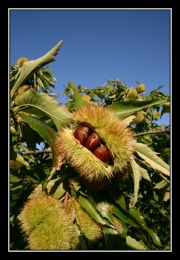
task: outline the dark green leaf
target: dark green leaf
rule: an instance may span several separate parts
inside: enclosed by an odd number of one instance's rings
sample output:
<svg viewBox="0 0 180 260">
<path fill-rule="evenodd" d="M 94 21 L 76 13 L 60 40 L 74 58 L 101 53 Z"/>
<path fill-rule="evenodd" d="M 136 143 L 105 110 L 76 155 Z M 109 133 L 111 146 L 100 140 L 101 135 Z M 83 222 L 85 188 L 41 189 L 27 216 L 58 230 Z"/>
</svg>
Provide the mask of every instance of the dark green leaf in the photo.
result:
<svg viewBox="0 0 180 260">
<path fill-rule="evenodd" d="M 48 143 L 51 148 L 53 156 L 53 160 L 55 168 L 58 164 L 56 153 L 54 149 L 54 141 L 56 137 L 56 132 L 51 128 L 35 117 L 33 116 L 27 116 L 20 114 L 20 116 L 24 121 L 28 123 L 31 128 L 38 132 L 41 137 Z"/>
<path fill-rule="evenodd" d="M 142 110 L 144 108 L 148 108 L 148 106 L 161 105 L 167 102 L 167 100 L 161 100 L 157 99 L 157 100 L 137 101 L 136 101 L 118 102 L 114 103 L 108 107 L 113 110 L 119 117 L 124 117 L 138 111 Z"/>
<path fill-rule="evenodd" d="M 103 218 L 101 214 L 98 211 L 95 206 L 91 197 L 84 195 L 79 195 L 78 198 L 78 200 L 81 206 L 89 213 L 92 218 L 93 218 L 99 223 L 103 225 L 106 225 L 110 227 L 113 227 L 113 225 L 109 223 L 109 221 L 105 218 Z"/>
</svg>

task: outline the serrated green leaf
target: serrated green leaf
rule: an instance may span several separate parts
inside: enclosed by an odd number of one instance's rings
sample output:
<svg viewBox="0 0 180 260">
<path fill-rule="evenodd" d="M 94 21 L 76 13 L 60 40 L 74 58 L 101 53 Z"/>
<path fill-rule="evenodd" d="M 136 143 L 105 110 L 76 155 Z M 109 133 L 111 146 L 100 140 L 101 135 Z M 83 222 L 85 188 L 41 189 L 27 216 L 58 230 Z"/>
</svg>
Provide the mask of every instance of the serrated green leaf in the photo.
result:
<svg viewBox="0 0 180 260">
<path fill-rule="evenodd" d="M 135 116 L 133 115 L 131 116 L 129 116 L 124 119 L 123 122 L 126 122 L 124 123 L 128 126 L 132 121 L 134 117 L 135 119 Z"/>
<path fill-rule="evenodd" d="M 135 250 L 147 250 L 142 244 L 133 238 L 129 236 L 126 237 L 126 242 L 129 247 Z"/>
<path fill-rule="evenodd" d="M 134 196 L 133 205 L 135 205 L 137 201 L 137 196 L 139 188 L 140 176 L 141 176 L 140 167 L 135 161 L 134 158 L 131 158 L 130 163 L 132 167 L 134 179 Z"/>
<path fill-rule="evenodd" d="M 114 201 L 119 205 L 125 210 L 127 210 L 127 203 L 128 203 L 125 198 L 125 196 L 121 193 L 119 191 L 119 193 L 114 189 L 108 189 L 107 191 L 109 195 L 110 195 L 113 200 Z"/>
<path fill-rule="evenodd" d="M 160 189 L 164 188 L 167 184 L 168 183 L 164 180 L 160 181 L 162 182 L 156 183 L 156 186 L 155 184 L 154 189 Z"/>
<path fill-rule="evenodd" d="M 24 159 L 21 155 L 13 151 L 10 151 L 10 160 L 15 161 L 17 161 L 26 166 L 27 169 L 31 168 L 30 167 L 29 163 L 26 161 Z"/>
<path fill-rule="evenodd" d="M 58 167 L 58 162 L 56 154 L 54 147 L 54 141 L 56 137 L 56 132 L 51 128 L 47 125 L 35 117 L 33 116 L 28 116 L 20 114 L 19 115 L 23 120 L 24 121 L 29 124 L 29 125 L 33 130 L 37 131 L 40 136 L 48 143 L 51 148 L 53 156 L 53 163 L 55 167 Z"/>
<path fill-rule="evenodd" d="M 10 175 L 10 183 L 15 182 L 19 182 L 20 180 L 21 179 L 11 174 Z"/>
<path fill-rule="evenodd" d="M 20 111 L 25 111 L 23 112 L 29 113 L 38 117 L 42 117 L 46 115 L 50 117 L 54 122 L 58 130 L 63 124 L 69 123 L 72 119 L 72 113 L 71 113 L 63 106 L 57 101 L 46 93 L 40 93 L 42 92 L 27 90 L 29 91 L 24 92 L 18 100 L 17 102 L 18 108 L 17 106 L 14 110 L 14 114 Z"/>
<path fill-rule="evenodd" d="M 54 57 L 55 56 L 58 54 L 58 50 L 59 50 L 63 42 L 62 39 L 58 44 L 47 53 L 43 56 L 35 60 L 31 61 L 24 62 L 22 67 L 20 75 L 17 81 L 11 91 L 11 98 L 13 97 L 18 88 L 19 87 L 29 79 L 35 71 L 49 63 L 55 60 Z"/>
<path fill-rule="evenodd" d="M 161 100 L 157 99 L 157 100 L 137 101 L 134 101 L 118 102 L 111 104 L 113 105 L 108 106 L 108 108 L 112 109 L 115 113 L 117 115 L 120 117 L 124 117 L 128 115 L 133 114 L 135 112 L 142 110 L 143 108 L 147 108 L 150 104 L 152 106 L 157 105 L 161 105 L 167 102 L 167 100 Z"/>
<path fill-rule="evenodd" d="M 68 174 L 64 173 L 66 174 L 64 174 L 60 177 L 56 179 L 52 180 L 49 181 L 47 185 L 47 190 L 48 190 L 50 195 L 54 195 L 58 199 L 62 197 L 62 196 L 66 191 L 66 190 L 68 183 L 68 179 L 67 181 L 66 186 L 64 181 L 68 176 Z"/>
<path fill-rule="evenodd" d="M 151 182 L 151 180 L 147 171 L 147 170 L 139 166 L 140 168 L 140 173 L 143 178 Z"/>
<path fill-rule="evenodd" d="M 128 229 L 126 223 L 122 220 L 118 218 L 116 218 L 114 217 L 116 221 L 118 221 L 121 226 L 121 237 L 126 237 Z M 115 222 L 115 224 L 117 230 L 117 225 Z"/>
<path fill-rule="evenodd" d="M 134 146 L 135 150 L 140 157 L 145 160 L 145 162 L 149 164 L 150 166 L 151 167 L 156 170 L 159 171 L 164 174 L 170 176 L 170 169 L 169 165 L 164 162 L 161 158 L 157 156 L 157 154 L 153 151 L 145 144 L 139 143 L 135 143 Z"/>
<path fill-rule="evenodd" d="M 17 161 L 11 160 L 10 161 L 10 169 L 15 170 L 19 170 L 23 165 L 23 164 Z"/>
<path fill-rule="evenodd" d="M 135 227 L 139 227 L 139 223 L 135 220 L 134 221 L 134 217 L 132 218 L 129 213 L 124 210 L 123 209 L 118 207 L 114 205 L 113 204 L 112 209 L 113 214 L 121 220 L 125 222 L 126 223 L 130 224 L 130 225 Z"/>
<path fill-rule="evenodd" d="M 79 183 L 80 179 L 79 181 L 79 176 L 77 176 L 71 179 L 71 183 L 73 187 L 76 192 L 81 188 L 80 181 Z"/>
<path fill-rule="evenodd" d="M 96 206 L 97 208 L 100 212 L 103 217 L 108 219 L 110 223 L 114 224 L 113 216 L 111 212 L 110 211 L 110 205 L 104 200 L 100 202 L 98 202 L 98 204 Z"/>
<path fill-rule="evenodd" d="M 144 224 L 145 227 L 146 225 L 146 223 L 144 219 L 140 213 L 134 205 L 133 207 L 129 208 L 129 211 L 128 211 L 138 222 L 139 223 Z"/>
<path fill-rule="evenodd" d="M 103 218 L 101 214 L 99 213 L 94 204 L 92 198 L 88 197 L 90 196 L 83 195 L 79 195 L 78 198 L 78 200 L 81 206 L 89 213 L 92 218 L 93 218 L 99 223 L 103 225 L 106 225 L 110 227 L 113 227 L 113 225 L 109 223 L 109 221 L 107 219 Z"/>
<path fill-rule="evenodd" d="M 72 95 L 74 102 L 75 106 L 77 110 L 81 108 L 88 103 L 83 99 L 83 98 L 79 92 L 78 92 L 74 83 L 70 81 L 68 81 L 68 85 L 72 94 Z"/>
<path fill-rule="evenodd" d="M 147 231 L 145 232 L 149 232 L 148 233 L 151 237 L 154 243 L 159 246 L 162 246 L 162 244 L 160 240 L 153 230 L 146 226 L 147 225 L 142 224 L 141 226 Z"/>
<path fill-rule="evenodd" d="M 163 201 L 166 201 L 170 199 L 170 192 L 165 192 L 163 199 Z"/>
</svg>

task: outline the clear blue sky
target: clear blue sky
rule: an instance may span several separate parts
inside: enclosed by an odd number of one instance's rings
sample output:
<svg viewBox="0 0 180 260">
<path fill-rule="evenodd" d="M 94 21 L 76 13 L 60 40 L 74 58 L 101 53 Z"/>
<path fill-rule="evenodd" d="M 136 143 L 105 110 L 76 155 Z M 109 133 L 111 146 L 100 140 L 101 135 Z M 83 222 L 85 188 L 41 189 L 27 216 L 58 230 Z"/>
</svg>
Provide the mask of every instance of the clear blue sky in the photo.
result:
<svg viewBox="0 0 180 260">
<path fill-rule="evenodd" d="M 130 87 L 135 87 L 138 81 L 146 85 L 146 90 L 148 93 L 160 86 L 166 85 L 160 90 L 170 96 L 171 90 L 171 10 L 168 8 L 156 9 L 81 9 L 17 9 L 9 8 L 9 64 L 13 65 L 17 64 L 17 59 L 24 56 L 28 59 L 38 59 L 49 51 L 62 39 L 63 43 L 54 62 L 47 64 L 52 68 L 51 72 L 57 79 L 55 86 L 54 92 L 59 95 L 58 101 L 64 103 L 67 99 L 62 97 L 63 90 L 69 79 L 76 84 L 88 88 L 94 88 L 98 86 L 102 86 L 108 79 L 116 79 L 116 77 Z M 169 114 L 165 114 L 160 121 L 163 124 L 170 124 Z"/>
</svg>

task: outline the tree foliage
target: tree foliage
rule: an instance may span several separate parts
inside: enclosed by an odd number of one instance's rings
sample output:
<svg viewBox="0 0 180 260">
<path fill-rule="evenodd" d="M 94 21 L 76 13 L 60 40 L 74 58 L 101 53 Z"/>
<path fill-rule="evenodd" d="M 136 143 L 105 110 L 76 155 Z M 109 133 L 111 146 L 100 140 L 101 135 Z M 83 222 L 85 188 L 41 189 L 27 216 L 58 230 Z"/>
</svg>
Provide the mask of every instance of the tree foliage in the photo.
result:
<svg viewBox="0 0 180 260">
<path fill-rule="evenodd" d="M 61 41 L 43 57 L 33 61 L 24 60 L 24 62 L 10 67 L 10 168 L 9 179 L 10 201 L 9 205 L 10 219 L 10 239 L 9 244 L 10 250 L 22 250 L 37 249 L 56 250 L 165 250 L 171 250 L 170 239 L 170 125 L 158 125 L 158 119 L 165 113 L 170 113 L 170 97 L 160 91 L 164 86 L 160 86 L 148 94 L 145 85 L 139 82 L 132 89 L 117 79 L 108 79 L 105 85 L 90 89 L 76 85 L 69 80 L 62 95 L 67 97 L 67 101 L 64 106 L 56 100 L 56 94 L 52 95 L 53 81 L 57 80 L 50 72 L 50 67 L 43 67 L 53 61 L 63 41 Z M 111 111 L 130 128 L 135 142 L 133 146 L 134 151 L 126 171 L 126 178 L 122 178 L 118 173 L 114 176 L 105 188 L 95 191 L 85 186 L 76 170 L 66 159 L 60 156 L 55 145 L 55 141 L 59 131 L 64 128 L 74 129 L 75 125 L 73 114 L 91 103 L 99 105 Z M 57 210 L 50 210 L 50 218 L 44 217 L 32 226 L 30 230 L 26 231 L 28 218 L 24 220 L 25 229 L 22 228 L 22 209 L 31 201 L 37 202 L 35 198 L 43 195 L 55 199 L 59 206 L 68 218 L 67 222 L 74 228 L 73 239 L 68 238 L 68 232 L 58 248 L 57 242 L 58 236 L 54 238 L 54 228 L 61 230 L 60 224 L 54 215 Z M 47 243 L 45 236 L 46 231 L 51 242 Z M 32 213 L 31 220 L 36 217 L 36 213 Z M 37 216 L 41 210 L 36 206 Z M 43 211 L 47 209 L 46 205 L 42 205 Z M 64 213 L 58 213 L 62 217 Z"/>
</svg>

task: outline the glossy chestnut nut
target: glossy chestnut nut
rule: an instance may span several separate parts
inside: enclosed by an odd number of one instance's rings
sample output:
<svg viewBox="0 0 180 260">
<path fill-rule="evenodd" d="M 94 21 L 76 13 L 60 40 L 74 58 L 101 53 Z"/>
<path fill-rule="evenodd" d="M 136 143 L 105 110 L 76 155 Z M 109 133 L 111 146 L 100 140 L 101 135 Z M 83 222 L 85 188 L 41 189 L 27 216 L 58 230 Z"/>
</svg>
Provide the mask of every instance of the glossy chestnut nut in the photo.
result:
<svg viewBox="0 0 180 260">
<path fill-rule="evenodd" d="M 94 132 L 91 134 L 90 135 L 86 141 L 84 146 L 91 151 L 97 147 L 100 143 L 100 139 L 99 135 L 95 132 Z"/>
<path fill-rule="evenodd" d="M 85 142 L 91 133 L 93 131 L 86 125 L 81 124 L 81 126 L 80 124 L 74 132 L 74 136 L 78 141 L 79 139 L 79 141 L 83 146 Z"/>
<path fill-rule="evenodd" d="M 97 146 L 93 152 L 94 155 L 102 161 L 108 163 L 109 163 L 111 159 L 111 155 L 110 152 L 106 146 L 102 144 L 101 143 L 98 147 Z"/>
</svg>

